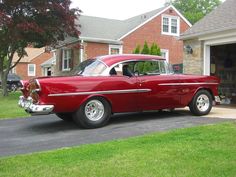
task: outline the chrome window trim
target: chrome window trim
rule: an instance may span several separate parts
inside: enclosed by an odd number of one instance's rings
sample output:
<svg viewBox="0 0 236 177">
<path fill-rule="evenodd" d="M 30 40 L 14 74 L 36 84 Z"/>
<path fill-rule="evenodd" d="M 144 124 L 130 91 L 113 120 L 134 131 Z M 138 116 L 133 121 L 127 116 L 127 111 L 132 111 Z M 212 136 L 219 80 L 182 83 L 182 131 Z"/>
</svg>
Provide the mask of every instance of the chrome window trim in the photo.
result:
<svg viewBox="0 0 236 177">
<path fill-rule="evenodd" d="M 103 61 L 99 58 L 95 58 L 94 60 L 96 61 L 96 60 L 102 63 L 102 65 L 103 63 L 105 67 L 106 67 L 102 73 L 101 74 L 91 75 L 85 75 L 81 74 L 84 76 L 94 77 L 101 76 L 107 76 L 106 71 L 108 70 L 109 66 Z M 108 75 L 109 75 L 109 74 L 108 73 Z"/>
<path fill-rule="evenodd" d="M 167 75 L 170 73 L 166 70 L 170 70 L 167 68 L 167 61 L 164 59 L 156 59 L 155 58 L 147 60 L 143 59 L 144 60 L 140 59 L 133 59 L 119 62 L 114 64 L 109 67 L 108 67 L 105 69 L 103 74 L 101 75 L 106 76 L 110 76 L 110 75 L 109 73 L 112 68 L 120 64 L 132 62 L 138 62 L 153 61 L 164 61 L 165 63 L 165 72 L 167 73 L 157 74 L 160 75 Z"/>
<path fill-rule="evenodd" d="M 40 83 L 38 79 L 35 79 L 36 82 L 39 88 L 38 87 L 37 91 L 41 91 L 41 87 Z"/>
<path fill-rule="evenodd" d="M 65 96 L 69 96 L 84 95 L 100 94 L 117 94 L 132 93 L 141 93 L 150 92 L 153 90 L 149 89 L 128 89 L 126 90 L 114 90 L 100 91 L 84 92 L 79 92 L 65 93 L 51 94 L 47 95 L 50 97 Z"/>
</svg>

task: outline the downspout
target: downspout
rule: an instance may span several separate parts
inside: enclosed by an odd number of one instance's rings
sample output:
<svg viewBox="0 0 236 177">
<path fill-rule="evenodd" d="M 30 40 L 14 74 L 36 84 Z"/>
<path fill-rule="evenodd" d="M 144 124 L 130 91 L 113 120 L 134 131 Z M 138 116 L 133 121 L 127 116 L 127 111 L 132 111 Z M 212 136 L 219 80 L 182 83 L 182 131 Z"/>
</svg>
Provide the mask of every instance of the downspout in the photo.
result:
<svg viewBox="0 0 236 177">
<path fill-rule="evenodd" d="M 80 46 L 80 63 L 82 63 L 84 59 L 83 60 L 84 48 L 84 40 L 81 39 Z"/>
</svg>

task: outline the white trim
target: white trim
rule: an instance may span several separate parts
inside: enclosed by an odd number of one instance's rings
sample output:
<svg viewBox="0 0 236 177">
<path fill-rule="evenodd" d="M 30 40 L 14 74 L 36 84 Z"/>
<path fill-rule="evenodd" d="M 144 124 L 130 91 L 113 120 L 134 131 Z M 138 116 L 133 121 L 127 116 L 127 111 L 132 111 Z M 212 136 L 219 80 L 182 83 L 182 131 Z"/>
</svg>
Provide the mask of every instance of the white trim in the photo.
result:
<svg viewBox="0 0 236 177">
<path fill-rule="evenodd" d="M 180 34 L 180 17 L 178 16 L 174 16 L 170 15 L 162 14 L 161 19 L 161 34 L 166 35 L 175 36 L 179 36 Z M 176 19 L 177 21 L 177 29 L 176 33 L 173 33 L 171 32 L 172 28 L 171 30 L 172 24 L 171 26 L 172 20 L 172 19 Z M 168 28 L 169 26 L 168 31 L 169 32 L 164 32 L 163 29 L 163 18 L 168 18 Z"/>
<path fill-rule="evenodd" d="M 229 31 L 223 31 L 218 33 L 214 33 L 202 36 L 199 37 L 200 42 L 201 41 L 205 40 L 203 41 L 209 40 L 213 40 L 223 38 L 223 39 L 228 38 L 232 39 L 232 38 L 236 36 L 236 30 L 231 30 Z"/>
<path fill-rule="evenodd" d="M 168 6 L 158 13 L 152 17 L 150 18 L 146 21 L 134 28 L 119 38 L 118 40 L 121 40 L 130 34 L 135 31 L 139 28 L 141 27 L 155 18 L 170 8 L 173 8 L 176 12 L 184 21 L 185 22 L 189 25 L 190 28 L 192 25 L 177 9 L 172 5 L 171 5 L 169 6 Z"/>
<path fill-rule="evenodd" d="M 82 40 L 90 42 L 94 42 L 107 43 L 117 44 L 121 44 L 124 42 L 117 40 L 109 39 L 101 38 L 87 37 L 80 36 L 79 39 Z"/>
<path fill-rule="evenodd" d="M 166 86 L 176 86 L 191 85 L 219 85 L 219 83 L 213 83 L 201 82 L 197 82 L 195 83 L 167 83 L 159 84 L 157 85 Z"/>
<path fill-rule="evenodd" d="M 203 58 L 204 56 L 203 61 L 203 75 L 210 75 L 210 45 L 204 44 L 204 54 Z"/>
<path fill-rule="evenodd" d="M 210 48 L 211 46 L 222 45 L 234 43 L 236 43 L 236 36 L 232 36 L 216 38 L 214 38 L 214 40 L 212 35 L 210 40 L 206 40 L 204 43 L 204 48 L 203 65 L 203 74 L 206 75 L 210 75 Z"/>
<path fill-rule="evenodd" d="M 36 65 L 34 64 L 28 64 L 28 76 L 35 76 L 36 74 Z M 32 66 L 33 66 L 34 69 L 33 73 L 30 73 L 29 69 L 31 65 Z"/>
<path fill-rule="evenodd" d="M 215 39 L 205 41 L 205 43 L 203 44 L 208 45 L 222 45 L 226 44 L 235 43 L 236 41 L 236 36 L 230 36 L 232 37 L 228 37 Z"/>
<path fill-rule="evenodd" d="M 161 53 L 166 53 L 166 58 L 165 58 L 168 63 L 169 61 L 169 50 L 167 49 L 161 49 Z M 163 56 L 162 55 L 162 57 L 163 57 Z"/>
<path fill-rule="evenodd" d="M 109 55 L 111 55 L 111 50 L 112 48 L 117 49 L 119 49 L 119 53 L 117 54 L 122 54 L 123 52 L 123 46 L 121 45 L 109 45 Z"/>
</svg>

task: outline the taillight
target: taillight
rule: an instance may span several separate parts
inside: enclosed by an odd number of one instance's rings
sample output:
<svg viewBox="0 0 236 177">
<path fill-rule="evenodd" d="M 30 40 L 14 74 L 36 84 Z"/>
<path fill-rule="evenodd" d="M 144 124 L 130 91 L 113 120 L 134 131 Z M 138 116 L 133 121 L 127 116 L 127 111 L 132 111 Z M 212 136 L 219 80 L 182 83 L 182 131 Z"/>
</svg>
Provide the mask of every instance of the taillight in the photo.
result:
<svg viewBox="0 0 236 177">
<path fill-rule="evenodd" d="M 39 94 L 38 94 L 41 90 L 40 84 L 38 80 L 36 79 L 34 79 L 29 82 L 29 86 L 28 88 L 29 92 L 34 104 L 38 103 L 39 99 Z"/>
</svg>

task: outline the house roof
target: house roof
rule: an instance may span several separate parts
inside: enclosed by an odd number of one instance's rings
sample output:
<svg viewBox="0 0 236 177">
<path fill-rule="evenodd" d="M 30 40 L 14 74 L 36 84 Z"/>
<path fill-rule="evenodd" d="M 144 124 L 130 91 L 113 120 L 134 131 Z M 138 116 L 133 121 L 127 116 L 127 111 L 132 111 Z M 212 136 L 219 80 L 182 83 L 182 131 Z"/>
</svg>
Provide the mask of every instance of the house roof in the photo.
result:
<svg viewBox="0 0 236 177">
<path fill-rule="evenodd" d="M 203 35 L 229 30 L 236 29 L 236 1 L 234 0 L 227 0 L 219 6 L 214 10 L 203 18 L 182 34 L 180 38 L 183 39 L 189 39 L 197 37 Z"/>
<path fill-rule="evenodd" d="M 53 65 L 54 65 L 54 61 L 55 59 L 56 58 L 52 57 L 50 59 L 41 64 L 41 67 L 49 67 Z"/>
<path fill-rule="evenodd" d="M 27 47 L 29 48 L 25 48 L 25 50 L 27 54 L 27 55 L 23 57 L 20 61 L 20 62 L 24 62 L 28 63 L 29 62 L 40 55 L 45 52 L 45 47 L 39 48 L 35 48 Z M 15 61 L 16 63 L 19 58 L 18 54 L 16 52 L 13 57 L 13 64 Z"/>
<path fill-rule="evenodd" d="M 98 17 L 88 16 L 81 15 L 78 20 L 77 19 L 75 23 L 81 25 L 78 28 L 81 33 L 80 38 L 83 39 L 91 39 L 109 41 L 113 42 L 121 40 L 124 37 L 141 26 L 148 22 L 166 10 L 170 8 L 173 8 L 183 19 L 187 23 L 188 23 L 190 27 L 192 25 L 179 13 L 177 9 L 170 5 L 170 6 L 161 8 L 148 12 L 136 16 L 125 20 L 119 20 L 103 18 Z"/>
</svg>

